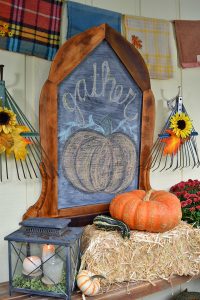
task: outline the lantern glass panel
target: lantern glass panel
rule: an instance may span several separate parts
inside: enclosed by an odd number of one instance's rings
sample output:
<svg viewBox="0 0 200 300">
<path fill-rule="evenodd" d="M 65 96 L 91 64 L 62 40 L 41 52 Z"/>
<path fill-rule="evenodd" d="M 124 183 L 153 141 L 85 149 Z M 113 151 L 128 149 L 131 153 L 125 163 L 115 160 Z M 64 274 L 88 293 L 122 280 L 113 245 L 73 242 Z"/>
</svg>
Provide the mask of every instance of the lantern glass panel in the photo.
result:
<svg viewBox="0 0 200 300">
<path fill-rule="evenodd" d="M 17 242 L 12 241 L 11 244 L 11 275 L 12 286 L 15 290 L 19 289 L 52 293 L 60 295 L 66 295 L 66 246 L 60 245 L 54 245 Z M 72 282 L 71 285 L 72 288 Z"/>
</svg>

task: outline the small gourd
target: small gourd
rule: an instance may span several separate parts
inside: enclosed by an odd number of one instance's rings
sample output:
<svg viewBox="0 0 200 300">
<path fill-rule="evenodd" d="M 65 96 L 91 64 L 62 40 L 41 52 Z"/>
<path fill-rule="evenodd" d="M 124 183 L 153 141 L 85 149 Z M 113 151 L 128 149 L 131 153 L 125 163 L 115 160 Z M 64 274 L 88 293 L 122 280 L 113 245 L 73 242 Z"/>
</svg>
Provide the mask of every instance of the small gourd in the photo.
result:
<svg viewBox="0 0 200 300">
<path fill-rule="evenodd" d="M 115 231 L 115 230 L 119 231 L 123 238 L 130 238 L 130 230 L 128 226 L 123 222 L 115 219 L 111 217 L 103 215 L 99 215 L 94 218 L 93 223 L 97 228 L 106 231 Z"/>
<path fill-rule="evenodd" d="M 100 290 L 100 282 L 98 278 L 105 278 L 102 276 L 93 274 L 93 273 L 87 270 L 83 270 L 79 272 L 77 276 L 77 285 L 84 295 L 89 296 L 93 296 L 97 294 Z"/>
</svg>

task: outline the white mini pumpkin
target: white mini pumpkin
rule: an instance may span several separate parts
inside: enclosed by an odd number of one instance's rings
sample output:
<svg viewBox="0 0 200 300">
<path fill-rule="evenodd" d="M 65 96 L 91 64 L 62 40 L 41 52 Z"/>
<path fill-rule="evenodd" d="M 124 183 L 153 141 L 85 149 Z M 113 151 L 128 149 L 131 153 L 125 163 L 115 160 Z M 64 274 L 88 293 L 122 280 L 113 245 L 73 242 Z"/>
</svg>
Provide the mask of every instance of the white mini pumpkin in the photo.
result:
<svg viewBox="0 0 200 300">
<path fill-rule="evenodd" d="M 81 290 L 84 295 L 88 296 L 92 296 L 97 295 L 100 289 L 100 282 L 98 278 L 94 277 L 96 275 L 91 272 L 87 270 L 83 270 L 79 272 L 77 276 L 77 285 L 80 290 Z"/>
</svg>

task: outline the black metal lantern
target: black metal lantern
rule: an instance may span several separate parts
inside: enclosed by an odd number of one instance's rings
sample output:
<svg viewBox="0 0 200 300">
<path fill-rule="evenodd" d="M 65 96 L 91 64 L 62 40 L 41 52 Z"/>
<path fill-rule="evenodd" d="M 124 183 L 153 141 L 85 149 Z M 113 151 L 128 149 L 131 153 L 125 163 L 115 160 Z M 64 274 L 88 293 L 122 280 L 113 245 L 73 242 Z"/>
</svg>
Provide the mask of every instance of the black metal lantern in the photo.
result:
<svg viewBox="0 0 200 300">
<path fill-rule="evenodd" d="M 80 239 L 82 231 L 81 227 L 67 227 L 71 220 L 70 219 L 52 218 L 31 218 L 20 223 L 21 228 L 7 236 L 4 239 L 8 241 L 9 264 L 9 292 L 20 292 L 30 294 L 34 294 L 46 296 L 59 297 L 69 300 L 71 299 L 71 294 L 75 286 L 75 279 L 80 257 Z"/>
</svg>

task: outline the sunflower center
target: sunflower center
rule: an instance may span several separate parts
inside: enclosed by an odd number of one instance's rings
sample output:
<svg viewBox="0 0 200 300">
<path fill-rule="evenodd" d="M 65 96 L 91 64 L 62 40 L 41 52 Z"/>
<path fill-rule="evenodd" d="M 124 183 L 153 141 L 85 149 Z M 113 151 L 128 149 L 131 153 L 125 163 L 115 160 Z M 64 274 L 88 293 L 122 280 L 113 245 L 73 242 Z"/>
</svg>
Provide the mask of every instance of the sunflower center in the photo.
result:
<svg viewBox="0 0 200 300">
<path fill-rule="evenodd" d="M 0 125 L 8 125 L 10 120 L 10 115 L 6 112 L 0 112 Z"/>
<path fill-rule="evenodd" d="M 183 120 L 179 120 L 178 119 L 177 124 L 178 129 L 183 130 L 184 130 L 186 126 L 186 122 Z"/>
</svg>

